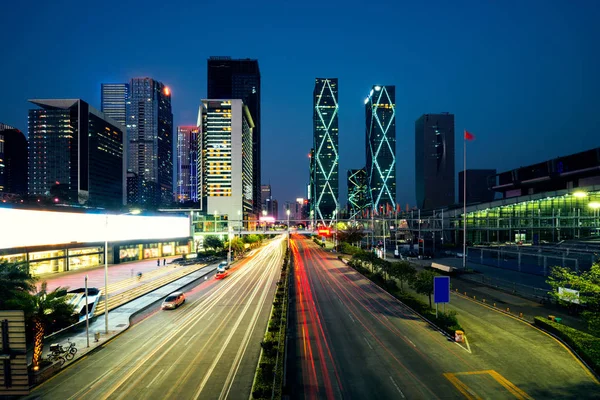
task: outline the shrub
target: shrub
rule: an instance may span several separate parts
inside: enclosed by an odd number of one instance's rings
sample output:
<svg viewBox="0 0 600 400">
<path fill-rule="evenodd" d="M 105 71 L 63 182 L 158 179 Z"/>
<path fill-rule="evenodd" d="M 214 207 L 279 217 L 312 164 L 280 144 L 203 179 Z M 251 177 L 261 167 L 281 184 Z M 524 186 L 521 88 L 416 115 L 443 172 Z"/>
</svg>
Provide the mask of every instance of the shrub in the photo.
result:
<svg viewBox="0 0 600 400">
<path fill-rule="evenodd" d="M 594 336 L 571 327 L 563 325 L 559 323 L 541 318 L 542 317 L 534 317 L 535 326 L 536 325 L 554 334 L 564 340 L 581 358 L 585 360 L 596 373 L 600 373 L 600 338 Z"/>
</svg>

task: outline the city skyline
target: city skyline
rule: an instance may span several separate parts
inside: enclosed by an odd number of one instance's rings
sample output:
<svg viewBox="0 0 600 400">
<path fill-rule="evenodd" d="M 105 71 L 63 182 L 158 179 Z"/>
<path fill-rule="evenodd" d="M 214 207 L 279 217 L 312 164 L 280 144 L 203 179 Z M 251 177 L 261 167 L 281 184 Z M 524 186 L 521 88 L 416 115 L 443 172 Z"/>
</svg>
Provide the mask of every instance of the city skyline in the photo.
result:
<svg viewBox="0 0 600 400">
<path fill-rule="evenodd" d="M 598 54 L 580 50 L 592 47 L 600 28 L 593 23 L 600 13 L 590 4 L 580 4 L 578 8 L 563 4 L 543 4 L 535 2 L 517 5 L 468 3 L 466 10 L 441 2 L 430 9 L 418 4 L 378 5 L 377 12 L 384 20 L 377 22 L 368 20 L 359 12 L 333 3 L 325 5 L 325 13 L 343 9 L 343 17 L 320 27 L 318 32 L 307 28 L 316 22 L 311 3 L 287 5 L 279 12 L 264 6 L 244 8 L 244 13 L 232 15 L 232 21 L 240 26 L 250 17 L 258 23 L 244 31 L 247 39 L 242 44 L 235 41 L 239 28 L 223 34 L 226 45 L 208 42 L 186 66 L 148 52 L 134 55 L 118 38 L 140 24 L 125 17 L 140 11 L 137 7 L 127 6 L 116 16 L 108 3 L 99 7 L 86 26 L 75 24 L 77 9 L 66 9 L 52 24 L 44 18 L 49 4 L 29 11 L 19 4 L 7 8 L 4 29 L 20 32 L 19 15 L 27 15 L 30 28 L 6 44 L 5 51 L 16 60 L 24 60 L 28 44 L 52 27 L 63 36 L 67 46 L 80 47 L 88 30 L 109 18 L 115 21 L 115 29 L 101 34 L 111 42 L 116 62 L 110 66 L 95 64 L 91 54 L 65 55 L 61 62 L 55 62 L 47 49 L 39 49 L 42 62 L 25 65 L 22 61 L 6 64 L 2 69 L 9 75 L 0 104 L 0 120 L 26 132 L 27 98 L 84 98 L 100 110 L 100 82 L 126 82 L 134 76 L 151 76 L 168 84 L 174 93 L 174 125 L 195 124 L 198 99 L 206 94 L 206 59 L 215 53 L 259 59 L 263 76 L 262 91 L 263 181 L 271 181 L 281 200 L 305 196 L 307 150 L 312 142 L 310 117 L 311 103 L 310 89 L 315 76 L 337 76 L 344 90 L 340 94 L 340 171 L 364 166 L 362 101 L 365 89 L 373 82 L 386 82 L 397 86 L 397 148 L 413 148 L 414 121 L 424 112 L 454 112 L 457 133 L 467 128 L 477 134 L 477 141 L 470 143 L 469 168 L 493 168 L 507 170 L 521 165 L 583 150 L 596 139 L 592 127 L 597 124 L 599 78 L 593 73 L 600 65 Z M 184 12 L 166 7 L 163 18 L 181 21 L 182 32 L 165 33 L 159 42 L 173 53 L 184 53 L 196 40 L 191 29 L 184 28 L 196 12 L 217 12 L 217 5 L 205 7 L 192 6 Z M 414 154 L 398 157 L 398 203 L 415 205 Z M 343 36 L 339 45 L 333 48 L 309 46 L 323 35 L 334 34 Z M 295 28 L 278 37 L 258 27 L 267 21 L 274 24 L 273 29 Z M 364 32 L 376 27 L 383 33 L 379 41 L 368 40 Z M 425 15 L 437 28 L 431 31 L 418 23 Z M 455 170 L 462 169 L 462 149 L 457 146 Z M 533 11 L 546 23 L 531 23 L 530 16 Z M 340 182 L 340 199 L 345 203 L 345 179 Z M 301 17 L 300 22 L 290 23 L 288 12 Z M 271 164 L 289 166 L 289 173 L 280 168 L 266 168 Z M 567 128 L 576 133 L 578 141 L 563 133 Z M 206 29 L 215 29 L 218 21 L 208 21 Z M 532 110 L 543 110 L 544 118 L 539 118 Z M 349 20 L 362 21 L 360 26 L 343 22 Z M 294 137 L 295 145 L 290 147 L 286 137 Z M 512 29 L 504 29 L 509 15 Z M 482 32 L 482 38 L 475 38 L 472 32 Z M 442 69 L 436 60 L 445 59 Z M 142 15 L 152 9 L 152 1 Z M 87 68 L 76 68 L 83 62 Z"/>
</svg>

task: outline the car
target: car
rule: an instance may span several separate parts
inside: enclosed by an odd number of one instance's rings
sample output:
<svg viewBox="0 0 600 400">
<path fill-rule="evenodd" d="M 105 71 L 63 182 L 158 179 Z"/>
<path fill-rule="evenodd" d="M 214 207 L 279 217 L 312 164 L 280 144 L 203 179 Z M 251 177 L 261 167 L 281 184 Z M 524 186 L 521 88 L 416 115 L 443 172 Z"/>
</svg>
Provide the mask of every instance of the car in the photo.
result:
<svg viewBox="0 0 600 400">
<path fill-rule="evenodd" d="M 218 269 L 228 270 L 230 268 L 230 264 L 226 261 L 224 261 L 219 264 Z"/>
<path fill-rule="evenodd" d="M 228 276 L 228 272 L 226 271 L 218 271 L 216 275 L 215 276 L 216 279 L 223 279 Z"/>
<path fill-rule="evenodd" d="M 163 302 L 161 306 L 162 309 L 173 309 L 177 308 L 183 304 L 185 303 L 185 295 L 181 292 L 174 292 L 167 296 Z"/>
</svg>

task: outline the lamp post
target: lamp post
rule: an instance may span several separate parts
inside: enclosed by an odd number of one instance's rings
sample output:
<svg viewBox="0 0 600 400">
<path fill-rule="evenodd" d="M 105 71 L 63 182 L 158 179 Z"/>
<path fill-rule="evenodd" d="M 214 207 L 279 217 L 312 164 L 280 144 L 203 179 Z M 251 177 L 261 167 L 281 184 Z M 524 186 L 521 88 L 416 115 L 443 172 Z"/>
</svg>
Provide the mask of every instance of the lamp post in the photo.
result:
<svg viewBox="0 0 600 400">
<path fill-rule="evenodd" d="M 231 262 L 231 258 L 232 259 L 231 255 L 232 247 L 232 238 L 233 236 L 231 231 L 231 227 L 229 227 L 228 230 L 229 247 L 228 256 L 228 266 Z"/>
<path fill-rule="evenodd" d="M 241 237 L 241 233 L 243 225 L 243 220 L 241 216 L 241 211 L 239 210 L 237 211 L 239 223 L 239 233 Z"/>
<path fill-rule="evenodd" d="M 287 244 L 289 249 L 290 239 L 290 228 L 289 223 L 290 225 L 290 218 L 289 220 L 290 214 L 290 210 L 289 207 L 286 211 L 287 217 Z"/>
<path fill-rule="evenodd" d="M 218 211 L 215 210 L 214 213 L 214 231 L 216 234 L 217 230 L 217 219 Z"/>
<path fill-rule="evenodd" d="M 104 295 L 105 317 L 105 334 L 108 334 L 108 238 L 108 230 L 109 216 L 107 213 L 105 216 L 105 237 L 104 258 L 104 262 L 105 266 L 104 271 Z M 140 214 L 141 210 L 135 209 L 127 213 L 117 214 L 118 215 L 135 215 Z"/>
</svg>

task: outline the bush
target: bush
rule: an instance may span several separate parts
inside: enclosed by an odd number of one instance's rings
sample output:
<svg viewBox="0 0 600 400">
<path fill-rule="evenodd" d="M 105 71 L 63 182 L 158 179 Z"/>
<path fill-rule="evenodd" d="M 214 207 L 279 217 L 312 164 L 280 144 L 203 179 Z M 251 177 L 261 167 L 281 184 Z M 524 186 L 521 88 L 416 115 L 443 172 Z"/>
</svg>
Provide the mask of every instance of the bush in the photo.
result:
<svg viewBox="0 0 600 400">
<path fill-rule="evenodd" d="M 361 249 L 355 246 L 353 246 L 345 242 L 343 242 L 338 246 L 340 252 L 345 254 L 352 255 L 356 254 L 362 251 Z"/>
<path fill-rule="evenodd" d="M 565 325 L 539 317 L 534 318 L 535 325 L 555 334 L 567 343 L 582 359 L 586 361 L 591 368 L 597 373 L 600 373 L 600 338 L 594 336 Z"/>
</svg>

